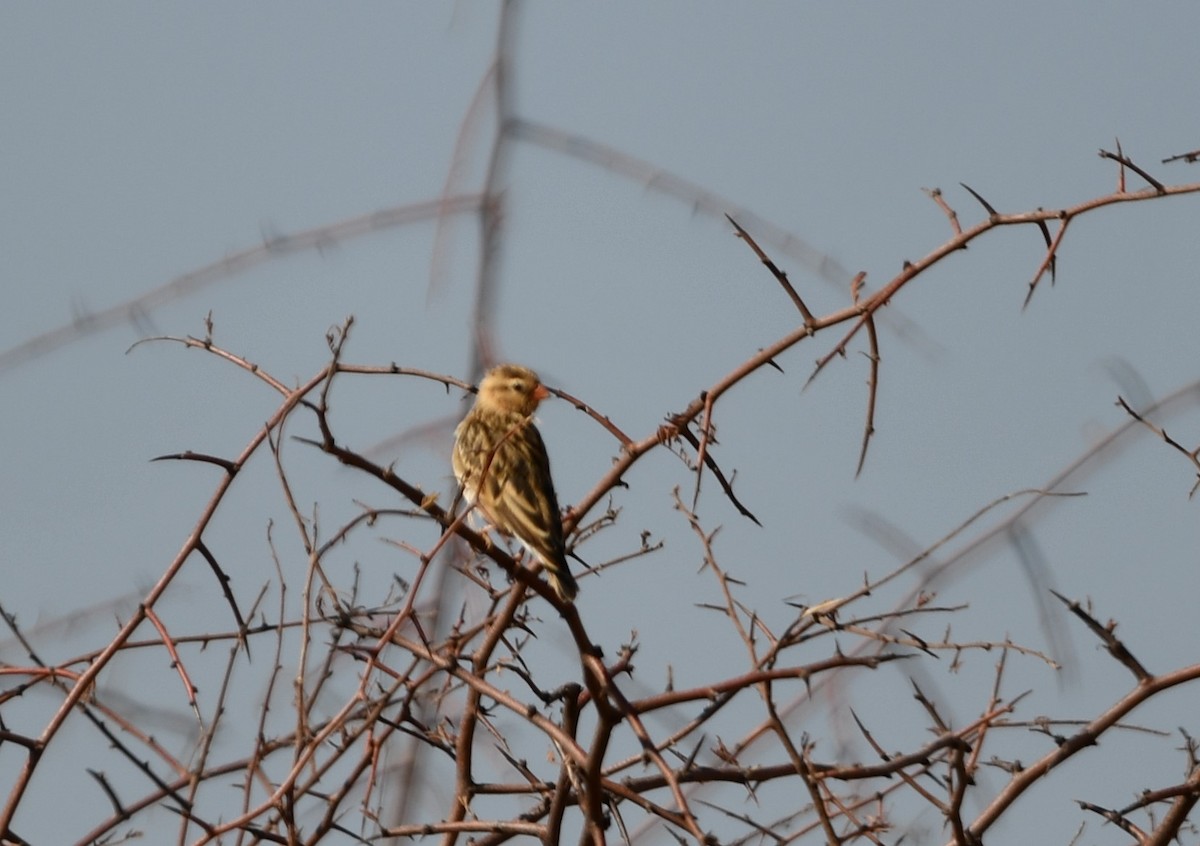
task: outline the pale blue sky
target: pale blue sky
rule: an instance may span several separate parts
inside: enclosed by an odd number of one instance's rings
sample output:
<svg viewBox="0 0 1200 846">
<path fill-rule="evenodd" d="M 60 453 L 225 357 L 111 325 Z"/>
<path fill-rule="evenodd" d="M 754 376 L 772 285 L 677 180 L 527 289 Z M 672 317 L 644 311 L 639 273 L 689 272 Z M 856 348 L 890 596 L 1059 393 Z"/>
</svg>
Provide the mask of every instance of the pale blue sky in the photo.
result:
<svg viewBox="0 0 1200 846">
<path fill-rule="evenodd" d="M 876 285 L 948 238 L 947 220 L 920 189 L 941 187 L 965 224 L 984 212 L 957 184 L 967 182 L 1003 212 L 1069 205 L 1114 190 L 1116 169 L 1096 155 L 1116 142 L 1166 183 L 1200 181 L 1200 168 L 1158 160 L 1200 146 L 1196 46 L 1200 9 L 1190 4 L 660 4 L 530 4 L 517 19 L 514 71 L 517 113 L 652 163 L 762 216 Z M 0 5 L 0 256 L 6 305 L 0 312 L 0 353 L 270 238 L 440 196 L 469 105 L 493 55 L 497 7 L 489 4 L 136 3 Z M 882 515 L 924 546 L 998 496 L 1045 483 L 1123 418 L 1111 372 L 1122 361 L 1159 397 L 1196 380 L 1200 197 L 1104 210 L 1075 222 L 1060 255 L 1058 281 L 1020 308 L 1043 247 L 1035 230 L 998 231 L 909 286 L 892 308 L 922 331 L 914 344 L 885 329 L 876 436 L 862 478 L 853 479 L 866 403 L 866 362 L 857 352 L 799 390 L 837 331 L 801 346 L 733 392 L 718 410 L 719 458 L 764 529 L 740 519 L 707 480 L 699 514 L 722 531 L 715 550 L 773 626 L 791 618 L 781 596 L 809 603 L 845 594 L 895 562 L 857 527 L 858 509 Z M 444 275 L 430 294 L 434 224 L 413 224 L 264 263 L 109 329 L 0 370 L 0 533 L 5 609 L 17 615 L 36 637 L 45 660 L 63 660 L 101 642 L 176 553 L 216 484 L 216 469 L 148 460 L 184 448 L 230 456 L 240 450 L 275 406 L 275 398 L 242 372 L 196 352 L 158 343 L 125 352 L 142 334 L 200 334 L 211 310 L 218 342 L 290 382 L 306 379 L 326 361 L 325 329 L 352 314 L 358 321 L 346 357 L 469 376 L 470 304 L 478 260 L 477 223 L 464 216 L 447 232 Z M 727 224 L 607 170 L 525 143 L 511 156 L 498 321 L 500 351 L 605 412 L 636 439 L 798 320 L 788 301 Z M 1075 487 L 1090 495 L 1060 504 L 1032 528 L 1060 591 L 1093 601 L 1156 671 L 1196 661 L 1196 514 L 1187 462 L 1145 432 Z M 631 472 L 619 525 L 584 552 L 594 562 L 629 550 L 643 528 L 669 541 L 663 554 L 582 582 L 579 609 L 610 655 L 636 629 L 642 646 L 637 683 L 661 687 L 670 662 L 679 684 L 704 681 L 721 660 L 734 672 L 743 655 L 730 630 L 696 604 L 715 600 L 715 587 L 669 493 L 692 478 L 663 453 Z M 384 456 L 422 487 L 445 488 L 450 427 L 465 405 L 427 383 L 385 378 L 346 383 L 335 414 L 350 445 L 366 450 L 434 420 L 445 426 Z M 212 544 L 247 597 L 272 576 L 265 525 L 274 518 L 286 567 L 303 568 L 270 465 L 262 460 L 247 473 L 212 529 Z M 943 601 L 972 603 L 954 626 L 965 637 L 1043 644 L 1014 555 L 999 546 L 948 587 Z M 563 502 L 578 500 L 607 468 L 616 443 L 562 402 L 540 412 Z M 1089 717 L 1129 683 L 1065 615 L 1077 651 L 1078 680 L 1063 687 L 1032 665 L 1020 682 L 1040 692 L 1026 713 Z M 1071 797 L 1118 805 L 1138 790 L 1176 779 L 1184 762 L 1166 738 L 1145 777 L 1083 779 L 1029 815 L 1049 842 L 1066 842 L 1079 823 Z M 360 495 L 383 505 L 387 494 L 292 446 L 304 504 L 319 500 L 330 529 Z M 170 597 L 179 629 L 202 629 L 194 609 L 221 608 L 209 574 L 197 566 Z M 845 306 L 849 296 L 766 243 L 817 313 Z M 485 109 L 467 140 L 461 190 L 478 190 L 495 112 Z M 57 816 L 24 814 L 17 829 L 34 842 L 68 842 L 85 830 Z M 82 768 L 103 765 L 101 744 L 65 771 L 95 819 L 108 805 Z M 391 549 L 371 544 L 354 555 L 382 581 L 409 565 Z M 41 692 L 5 722 L 34 733 L 53 699 Z M 1192 408 L 1164 420 L 1184 444 L 1200 442 L 1200 418 Z M 1169 728 L 1195 718 L 1195 693 L 1180 695 L 1160 722 Z M 117 690 L 145 677 L 132 661 L 114 667 L 106 683 Z M 187 716 L 162 656 L 162 705 Z M 19 756 L 0 751 L 0 783 L 9 784 Z M 24 652 L 6 639 L 2 661 L 24 664 Z M 965 699 L 959 716 L 968 720 L 983 703 Z M 1089 819 L 1093 843 L 1111 836 Z"/>
</svg>

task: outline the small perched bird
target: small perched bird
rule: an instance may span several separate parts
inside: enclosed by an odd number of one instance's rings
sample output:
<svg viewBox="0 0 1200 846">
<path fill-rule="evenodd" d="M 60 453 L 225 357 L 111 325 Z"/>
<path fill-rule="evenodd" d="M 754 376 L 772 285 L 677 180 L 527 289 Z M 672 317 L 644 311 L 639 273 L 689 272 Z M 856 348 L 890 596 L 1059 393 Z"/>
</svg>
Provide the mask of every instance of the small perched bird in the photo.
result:
<svg viewBox="0 0 1200 846">
<path fill-rule="evenodd" d="M 559 598 L 569 602 L 577 595 L 578 587 L 568 568 L 563 529 L 545 444 L 531 417 L 541 401 L 550 395 L 532 370 L 508 363 L 491 369 L 481 382 L 475 404 L 456 429 L 452 460 L 454 472 L 467 498 L 499 530 L 516 538 L 541 561 Z"/>
</svg>

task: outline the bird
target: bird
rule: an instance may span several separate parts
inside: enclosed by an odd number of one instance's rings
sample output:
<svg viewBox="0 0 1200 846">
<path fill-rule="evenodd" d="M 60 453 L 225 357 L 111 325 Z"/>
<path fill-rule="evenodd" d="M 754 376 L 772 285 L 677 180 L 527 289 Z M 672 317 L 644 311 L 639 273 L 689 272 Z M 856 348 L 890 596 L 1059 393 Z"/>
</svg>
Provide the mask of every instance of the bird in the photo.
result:
<svg viewBox="0 0 1200 846">
<path fill-rule="evenodd" d="M 453 470 L 467 500 L 497 529 L 521 542 L 541 562 L 559 599 L 572 603 L 579 589 L 568 567 L 562 521 L 552 479 L 548 452 L 532 417 L 540 402 L 551 395 L 534 371 L 515 364 L 502 364 L 489 370 L 480 383 L 475 404 L 456 428 L 452 460 Z"/>
</svg>

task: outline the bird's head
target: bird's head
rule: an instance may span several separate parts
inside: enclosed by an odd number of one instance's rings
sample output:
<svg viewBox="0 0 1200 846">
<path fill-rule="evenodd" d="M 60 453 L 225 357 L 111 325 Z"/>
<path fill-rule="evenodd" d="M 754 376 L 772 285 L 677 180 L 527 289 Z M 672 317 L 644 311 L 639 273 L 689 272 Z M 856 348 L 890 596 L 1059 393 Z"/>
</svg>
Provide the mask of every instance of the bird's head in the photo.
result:
<svg viewBox="0 0 1200 846">
<path fill-rule="evenodd" d="M 483 408 L 496 411 L 532 415 L 542 400 L 550 396 L 549 392 L 540 382 L 538 375 L 525 367 L 509 364 L 504 364 L 491 369 L 485 376 L 480 385 L 477 403 Z"/>
</svg>

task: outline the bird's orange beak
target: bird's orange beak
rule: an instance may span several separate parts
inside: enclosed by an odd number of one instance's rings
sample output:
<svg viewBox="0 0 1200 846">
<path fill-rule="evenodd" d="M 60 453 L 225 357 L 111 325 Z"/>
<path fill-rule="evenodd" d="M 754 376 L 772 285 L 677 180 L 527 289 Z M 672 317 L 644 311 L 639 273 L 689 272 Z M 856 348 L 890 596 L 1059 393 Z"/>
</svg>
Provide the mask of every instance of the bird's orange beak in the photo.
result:
<svg viewBox="0 0 1200 846">
<path fill-rule="evenodd" d="M 532 393 L 532 397 L 539 402 L 549 398 L 551 394 L 545 386 L 539 383 Z"/>
</svg>

